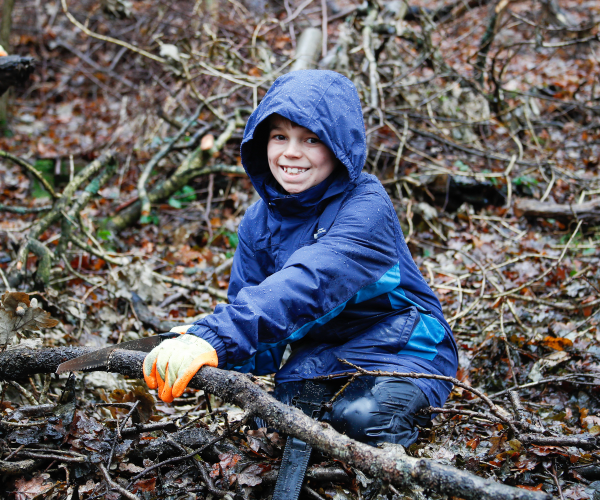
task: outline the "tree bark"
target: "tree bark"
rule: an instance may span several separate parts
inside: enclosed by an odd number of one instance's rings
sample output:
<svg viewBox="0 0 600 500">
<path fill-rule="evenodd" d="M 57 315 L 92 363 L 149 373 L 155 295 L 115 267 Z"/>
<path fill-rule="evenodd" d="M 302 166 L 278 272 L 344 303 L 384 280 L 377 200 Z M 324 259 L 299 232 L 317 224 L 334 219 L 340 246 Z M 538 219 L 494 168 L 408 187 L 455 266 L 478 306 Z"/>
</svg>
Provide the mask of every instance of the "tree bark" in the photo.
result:
<svg viewBox="0 0 600 500">
<path fill-rule="evenodd" d="M 400 456 L 392 450 L 380 449 L 355 441 L 337 432 L 328 424 L 311 419 L 299 410 L 277 401 L 261 389 L 247 375 L 205 366 L 194 377 L 188 386 L 202 389 L 244 409 L 253 415 L 259 416 L 283 433 L 295 436 L 336 459 L 352 465 L 368 474 L 401 487 L 415 484 L 432 491 L 469 500 L 550 500 L 550 495 L 541 492 L 518 489 L 476 476 L 468 472 L 440 464 L 428 459 L 418 459 L 404 455 Z M 0 354 L 0 378 L 13 380 L 34 374 L 55 372 L 60 363 L 93 350 L 81 347 L 67 347 L 51 349 L 18 349 Z M 137 378 L 143 378 L 142 367 L 145 353 L 121 350 L 114 350 L 105 370 Z"/>
</svg>

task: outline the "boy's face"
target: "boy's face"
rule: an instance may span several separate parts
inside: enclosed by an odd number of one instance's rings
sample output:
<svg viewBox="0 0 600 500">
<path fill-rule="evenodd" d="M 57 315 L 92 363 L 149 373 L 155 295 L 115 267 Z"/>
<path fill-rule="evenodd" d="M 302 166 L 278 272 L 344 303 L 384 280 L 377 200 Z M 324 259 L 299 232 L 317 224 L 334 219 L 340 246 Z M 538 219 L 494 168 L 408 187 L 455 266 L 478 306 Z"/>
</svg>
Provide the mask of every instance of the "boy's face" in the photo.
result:
<svg viewBox="0 0 600 500">
<path fill-rule="evenodd" d="M 335 170 L 338 160 L 330 149 L 318 139 L 317 135 L 306 128 L 296 124 L 278 115 L 270 117 L 271 127 L 267 148 L 268 163 L 274 177 L 284 190 L 291 194 L 300 193 L 322 182 Z"/>
</svg>

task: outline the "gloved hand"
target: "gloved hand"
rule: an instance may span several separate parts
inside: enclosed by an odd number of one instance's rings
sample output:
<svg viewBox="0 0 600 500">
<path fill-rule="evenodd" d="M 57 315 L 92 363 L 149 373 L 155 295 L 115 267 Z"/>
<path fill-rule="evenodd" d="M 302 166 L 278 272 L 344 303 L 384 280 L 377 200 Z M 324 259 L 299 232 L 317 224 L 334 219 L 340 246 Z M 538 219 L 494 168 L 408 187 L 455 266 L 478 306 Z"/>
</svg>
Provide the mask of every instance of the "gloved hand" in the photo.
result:
<svg viewBox="0 0 600 500">
<path fill-rule="evenodd" d="M 158 388 L 158 395 L 161 400 L 168 403 L 172 402 L 174 398 L 182 395 L 187 385 L 199 369 L 205 365 L 218 367 L 218 357 L 215 349 L 206 341 L 192 334 L 183 334 L 176 338 L 165 340 L 151 351 L 145 358 L 143 367 L 144 377 L 147 384 L 151 389 Z M 179 332 L 184 327 L 178 327 L 171 330 Z"/>
</svg>

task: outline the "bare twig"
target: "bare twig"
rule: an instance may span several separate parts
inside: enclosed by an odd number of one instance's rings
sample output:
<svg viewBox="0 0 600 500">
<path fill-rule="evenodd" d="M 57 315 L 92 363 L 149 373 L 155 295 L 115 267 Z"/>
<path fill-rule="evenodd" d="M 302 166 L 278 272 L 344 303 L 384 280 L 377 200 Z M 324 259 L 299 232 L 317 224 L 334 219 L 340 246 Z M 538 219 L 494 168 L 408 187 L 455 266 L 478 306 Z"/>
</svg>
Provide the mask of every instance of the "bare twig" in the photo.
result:
<svg viewBox="0 0 600 500">
<path fill-rule="evenodd" d="M 39 181 L 47 192 L 55 199 L 61 198 L 59 197 L 61 196 L 57 194 L 52 187 L 39 170 L 38 170 L 32 165 L 24 160 L 5 151 L 0 150 L 0 157 L 3 157 L 11 161 L 27 170 L 30 173 Z"/>
<path fill-rule="evenodd" d="M 130 492 L 111 479 L 107 469 L 102 463 L 97 464 L 97 465 L 104 477 L 108 485 L 109 489 L 114 490 L 118 492 L 130 500 L 141 500 L 138 496 Z"/>
<path fill-rule="evenodd" d="M 96 33 L 90 30 L 76 19 L 70 12 L 67 5 L 66 0 L 61 0 L 61 3 L 63 11 L 71 23 L 72 23 L 89 36 L 93 38 L 118 45 L 153 60 L 165 64 L 167 61 L 163 58 L 155 55 L 121 40 Z"/>
</svg>

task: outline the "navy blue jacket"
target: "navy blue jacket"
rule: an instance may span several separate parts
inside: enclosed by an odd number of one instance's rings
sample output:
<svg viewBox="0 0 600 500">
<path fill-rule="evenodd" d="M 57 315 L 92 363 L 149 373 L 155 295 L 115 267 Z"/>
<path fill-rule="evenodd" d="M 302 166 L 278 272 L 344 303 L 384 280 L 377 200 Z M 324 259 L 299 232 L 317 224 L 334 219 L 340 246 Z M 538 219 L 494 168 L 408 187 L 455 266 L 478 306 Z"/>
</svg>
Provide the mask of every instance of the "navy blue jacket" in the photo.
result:
<svg viewBox="0 0 600 500">
<path fill-rule="evenodd" d="M 457 367 L 457 349 L 449 326 L 445 320 L 438 300 L 424 280 L 406 246 L 395 210 L 381 183 L 374 176 L 361 172 L 366 158 L 366 137 L 360 102 L 355 86 L 346 77 L 331 71 L 307 70 L 292 72 L 276 80 L 247 123 L 241 148 L 242 162 L 261 199 L 248 209 L 239 227 L 239 245 L 235 254 L 228 292 L 229 304 L 217 306 L 214 313 L 197 322 L 187 331 L 205 339 L 217 350 L 220 367 L 262 374 L 277 372 L 276 384 L 348 371 L 338 358 L 344 359 L 370 370 L 407 371 L 455 376 Z M 342 164 L 322 183 L 296 195 L 290 195 L 279 189 L 268 167 L 266 152 L 268 133 L 266 118 L 274 112 L 312 131 L 331 149 Z M 434 406 L 443 406 L 452 384 L 437 380 L 413 379 Z M 291 343 L 293 351 L 286 364 L 279 370 L 285 347 Z"/>
</svg>

